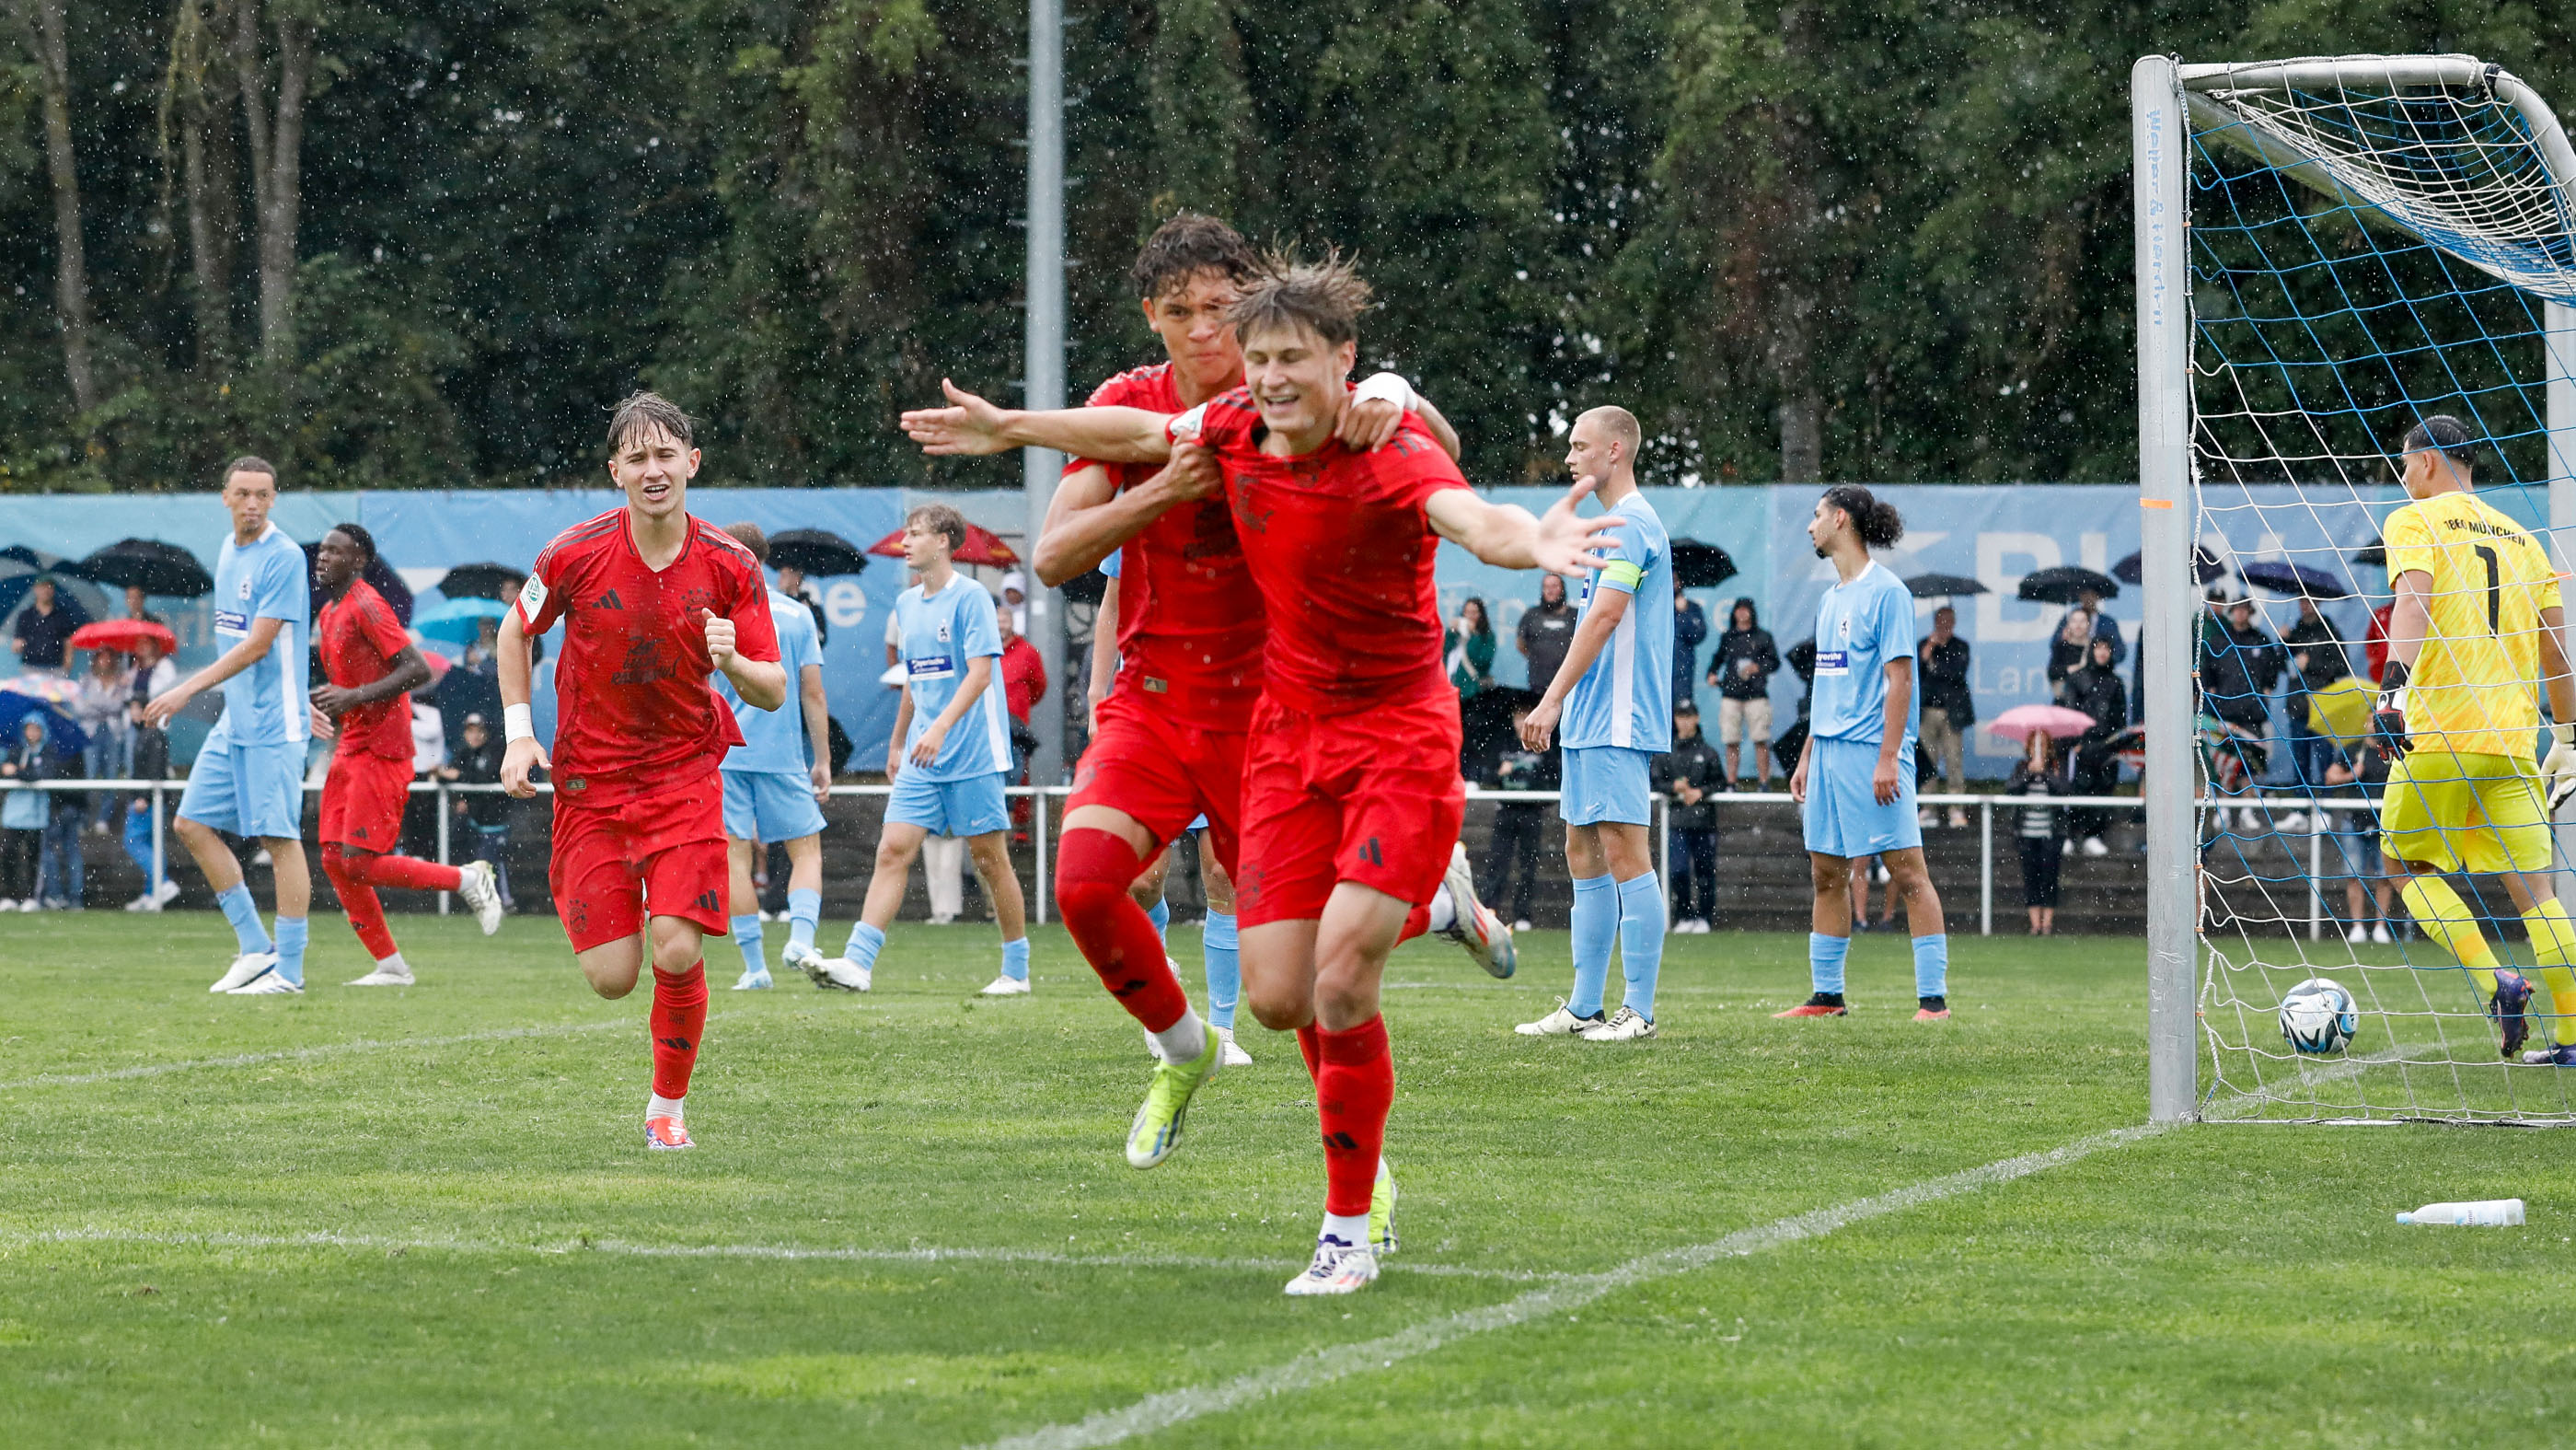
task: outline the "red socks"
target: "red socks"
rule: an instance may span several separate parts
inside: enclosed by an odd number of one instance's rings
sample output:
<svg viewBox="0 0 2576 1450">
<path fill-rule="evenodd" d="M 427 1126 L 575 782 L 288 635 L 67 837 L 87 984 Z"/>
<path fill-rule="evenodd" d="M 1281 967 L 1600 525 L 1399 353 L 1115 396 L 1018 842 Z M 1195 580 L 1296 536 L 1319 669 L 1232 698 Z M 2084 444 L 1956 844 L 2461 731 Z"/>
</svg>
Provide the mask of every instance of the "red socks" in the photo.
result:
<svg viewBox="0 0 2576 1450">
<path fill-rule="evenodd" d="M 1321 1054 L 1316 1076 L 1317 1103 L 1327 1167 L 1326 1214 L 1356 1217 L 1369 1214 L 1395 1082 L 1383 1015 L 1344 1031 L 1314 1029 Z"/>
<path fill-rule="evenodd" d="M 358 871 L 362 859 L 344 855 L 338 843 L 323 843 L 320 861 L 340 900 L 344 913 L 371 959 L 379 962 L 397 953 L 379 897 Z"/>
<path fill-rule="evenodd" d="M 1397 939 L 1398 944 L 1425 934 L 1428 930 L 1429 906 L 1425 904 L 1411 907 Z"/>
<path fill-rule="evenodd" d="M 1320 1027 L 1311 1022 L 1296 1029 L 1295 1034 L 1311 1079 L 1319 1076 L 1321 1069 Z"/>
<path fill-rule="evenodd" d="M 1159 1032 L 1174 1026 L 1188 1010 L 1186 996 L 1168 964 L 1163 945 L 1144 909 L 1127 892 L 1145 864 L 1128 842 L 1108 831 L 1087 828 L 1065 832 L 1060 839 L 1056 888 L 1057 903 L 1067 930 L 1114 998 L 1149 1031 Z"/>
<path fill-rule="evenodd" d="M 707 1012 L 708 994 L 702 961 L 675 975 L 654 967 L 654 999 L 649 1018 L 654 1068 L 652 1090 L 659 1098 L 678 1099 L 686 1096 Z"/>
<path fill-rule="evenodd" d="M 366 885 L 383 888 L 431 891 L 455 891 L 461 883 L 461 868 L 405 856 L 358 853 L 344 858 L 355 879 Z"/>
</svg>

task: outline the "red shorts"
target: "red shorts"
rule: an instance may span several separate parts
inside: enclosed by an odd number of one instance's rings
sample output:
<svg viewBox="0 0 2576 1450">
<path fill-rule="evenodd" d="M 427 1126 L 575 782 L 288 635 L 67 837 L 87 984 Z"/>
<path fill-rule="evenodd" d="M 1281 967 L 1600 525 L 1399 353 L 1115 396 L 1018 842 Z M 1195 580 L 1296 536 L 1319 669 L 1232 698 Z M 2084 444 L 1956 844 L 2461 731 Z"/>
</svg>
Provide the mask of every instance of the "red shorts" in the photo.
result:
<svg viewBox="0 0 2576 1450">
<path fill-rule="evenodd" d="M 1194 727 L 1161 717 L 1145 704 L 1122 691 L 1100 705 L 1097 730 L 1077 766 L 1067 809 L 1095 804 L 1125 812 L 1162 843 L 1181 836 L 1197 816 L 1206 815 L 1211 843 L 1220 863 L 1231 876 L 1238 856 L 1246 733 Z"/>
<path fill-rule="evenodd" d="M 643 932 L 648 898 L 652 915 L 687 919 L 714 936 L 726 934 L 729 869 L 719 774 L 709 770 L 700 781 L 612 805 L 582 805 L 563 792 L 556 793 L 549 881 L 556 909 L 576 953 Z"/>
<path fill-rule="evenodd" d="M 404 812 L 413 775 L 411 760 L 360 753 L 336 753 L 331 760 L 320 801 L 318 840 L 377 854 L 391 854 L 399 848 Z"/>
<path fill-rule="evenodd" d="M 1265 700 L 1257 707 L 1245 766 L 1241 870 L 1235 874 L 1240 925 L 1318 918 L 1336 882 L 1355 882 L 1419 906 L 1433 897 L 1451 860 L 1463 816 L 1464 786 L 1460 774 L 1461 722 L 1454 695 L 1343 715 L 1311 716 Z"/>
</svg>

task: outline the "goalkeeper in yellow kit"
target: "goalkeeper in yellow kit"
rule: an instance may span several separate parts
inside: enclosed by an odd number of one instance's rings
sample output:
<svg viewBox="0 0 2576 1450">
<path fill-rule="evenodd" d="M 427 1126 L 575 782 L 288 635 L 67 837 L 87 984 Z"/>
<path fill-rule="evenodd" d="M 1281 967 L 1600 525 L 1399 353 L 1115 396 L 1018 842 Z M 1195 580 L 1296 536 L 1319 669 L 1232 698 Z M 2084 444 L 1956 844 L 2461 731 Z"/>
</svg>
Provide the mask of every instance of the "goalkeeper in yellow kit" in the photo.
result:
<svg viewBox="0 0 2576 1450">
<path fill-rule="evenodd" d="M 2549 992 L 2549 1047 L 2523 1059 L 2576 1066 L 2576 928 L 2554 894 L 2551 815 L 2576 788 L 2576 679 L 2571 679 L 2558 579 L 2540 541 L 2471 491 L 2475 442 L 2457 418 L 2435 414 L 2405 434 L 2403 483 L 2411 499 L 2388 517 L 2383 530 L 2394 603 L 2374 730 L 2391 767 L 2382 814 L 2382 847 L 2416 924 L 2446 947 L 2474 980 L 2510 1061 L 2525 1043 L 2532 986 L 2520 973 L 2500 967 L 2467 906 L 2443 877 L 2451 872 L 2497 873 L 2527 926 L 2541 982 Z M 2536 774 L 2531 760 L 2539 723 L 2536 694 L 2546 688 L 2554 721 L 2548 755 Z"/>
</svg>

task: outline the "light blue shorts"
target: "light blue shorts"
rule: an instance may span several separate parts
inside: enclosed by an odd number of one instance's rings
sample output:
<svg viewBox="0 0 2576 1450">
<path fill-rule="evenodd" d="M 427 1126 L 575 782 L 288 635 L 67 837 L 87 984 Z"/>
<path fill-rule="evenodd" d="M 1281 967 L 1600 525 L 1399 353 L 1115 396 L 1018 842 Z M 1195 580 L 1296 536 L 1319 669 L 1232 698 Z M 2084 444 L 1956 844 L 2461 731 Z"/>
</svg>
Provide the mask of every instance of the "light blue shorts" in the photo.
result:
<svg viewBox="0 0 2576 1450">
<path fill-rule="evenodd" d="M 898 776 L 887 804 L 885 821 L 918 825 L 939 836 L 970 837 L 1003 830 L 1009 826 L 1002 771 L 952 781 L 930 782 L 908 772 Z"/>
<path fill-rule="evenodd" d="M 301 771 L 305 750 L 303 742 L 281 743 L 212 745 L 200 751 L 190 771 L 177 812 L 179 816 L 239 837 L 291 839 L 301 836 Z"/>
<path fill-rule="evenodd" d="M 1608 822 L 1648 825 L 1651 821 L 1649 766 L 1655 752 L 1625 747 L 1600 746 L 1563 749 L 1561 816 L 1569 825 L 1590 825 Z"/>
<path fill-rule="evenodd" d="M 1812 738 L 1808 754 L 1807 799 L 1804 808 L 1804 842 L 1808 851 L 1845 859 L 1922 846 L 1917 813 L 1913 742 L 1904 745 L 1897 761 L 1898 789 L 1893 803 L 1881 806 L 1876 799 L 1873 783 L 1880 747 L 1876 742 Z"/>
<path fill-rule="evenodd" d="M 800 773 L 722 770 L 724 830 L 728 837 L 767 844 L 786 841 L 820 833 L 826 824 L 808 776 Z"/>
</svg>

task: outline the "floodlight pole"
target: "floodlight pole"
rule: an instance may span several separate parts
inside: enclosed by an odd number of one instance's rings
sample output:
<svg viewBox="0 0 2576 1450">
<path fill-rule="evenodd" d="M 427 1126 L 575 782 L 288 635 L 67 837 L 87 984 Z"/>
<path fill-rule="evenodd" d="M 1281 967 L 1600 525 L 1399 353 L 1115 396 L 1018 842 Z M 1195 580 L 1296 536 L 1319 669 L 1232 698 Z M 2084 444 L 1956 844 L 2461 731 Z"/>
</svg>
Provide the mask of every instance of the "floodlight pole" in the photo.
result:
<svg viewBox="0 0 2576 1450">
<path fill-rule="evenodd" d="M 2188 140 L 2180 75 L 2172 57 L 2150 55 L 2135 62 L 2132 87 L 2142 543 L 2144 696 L 2146 731 L 2150 1119 L 2159 1123 L 2190 1121 L 2197 1110 L 2198 851 L 2191 687 L 2193 614 L 2190 359 L 2191 325 L 2187 211 Z"/>
<path fill-rule="evenodd" d="M 1062 27 L 1060 0 L 1030 0 L 1024 406 L 1036 410 L 1064 407 L 1066 313 L 1064 235 Z M 1032 708 L 1030 726 L 1038 744 L 1030 765 L 1030 780 L 1039 785 L 1055 784 L 1063 777 L 1063 703 L 1071 684 L 1065 677 L 1064 633 L 1057 592 L 1039 585 L 1033 567 L 1035 545 L 1044 528 L 1063 459 L 1054 450 L 1032 447 L 1023 450 L 1027 556 L 1023 561 L 1028 634 L 1044 663 L 1049 689 Z"/>
</svg>

